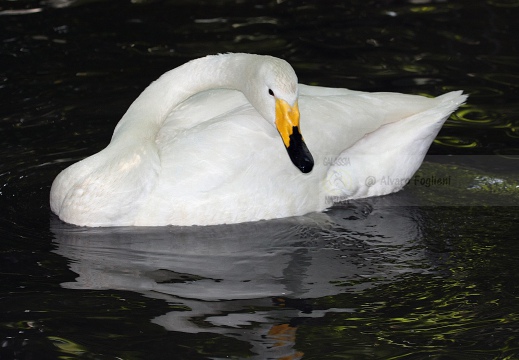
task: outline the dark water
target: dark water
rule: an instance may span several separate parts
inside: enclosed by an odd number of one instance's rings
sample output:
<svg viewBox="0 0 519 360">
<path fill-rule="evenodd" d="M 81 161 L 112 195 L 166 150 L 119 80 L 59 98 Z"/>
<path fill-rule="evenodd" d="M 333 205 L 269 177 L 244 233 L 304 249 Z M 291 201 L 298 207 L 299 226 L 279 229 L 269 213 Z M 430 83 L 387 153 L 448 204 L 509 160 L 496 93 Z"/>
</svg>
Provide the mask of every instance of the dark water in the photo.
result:
<svg viewBox="0 0 519 360">
<path fill-rule="evenodd" d="M 512 359 L 519 358 L 519 55 L 519 0 L 407 1 L 204 1 L 48 1 L 0 1 L 0 145 L 0 359 L 244 359 Z M 471 94 L 468 102 L 448 120 L 429 152 L 431 156 L 419 172 L 421 178 L 450 178 L 448 185 L 409 183 L 403 192 L 382 198 L 346 203 L 324 214 L 314 214 L 300 218 L 219 227 L 83 229 L 63 224 L 49 213 L 48 196 L 51 182 L 60 170 L 104 147 L 123 112 L 146 85 L 162 73 L 200 55 L 236 51 L 270 54 L 287 59 L 295 68 L 301 82 L 369 91 L 388 91 L 433 95 L 460 88 Z"/>
</svg>

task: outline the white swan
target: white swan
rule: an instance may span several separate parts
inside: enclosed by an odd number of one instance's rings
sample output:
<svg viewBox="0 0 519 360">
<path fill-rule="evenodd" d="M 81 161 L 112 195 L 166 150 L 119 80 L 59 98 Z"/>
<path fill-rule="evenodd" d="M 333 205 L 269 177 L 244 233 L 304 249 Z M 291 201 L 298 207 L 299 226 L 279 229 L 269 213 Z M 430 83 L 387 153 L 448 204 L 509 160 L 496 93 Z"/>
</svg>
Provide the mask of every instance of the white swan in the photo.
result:
<svg viewBox="0 0 519 360">
<path fill-rule="evenodd" d="M 435 99 L 395 93 L 367 93 L 342 89 L 325 88 L 298 84 L 295 72 L 287 62 L 273 57 L 248 54 L 223 54 L 196 59 L 166 73 L 153 83 L 135 100 L 116 127 L 110 144 L 103 150 L 65 169 L 53 182 L 50 195 L 51 208 L 64 222 L 87 226 L 157 225 L 203 225 L 241 222 L 301 215 L 326 209 L 333 201 L 387 194 L 401 189 L 419 167 L 431 143 L 445 120 L 466 98 L 460 91 L 448 93 Z"/>
</svg>

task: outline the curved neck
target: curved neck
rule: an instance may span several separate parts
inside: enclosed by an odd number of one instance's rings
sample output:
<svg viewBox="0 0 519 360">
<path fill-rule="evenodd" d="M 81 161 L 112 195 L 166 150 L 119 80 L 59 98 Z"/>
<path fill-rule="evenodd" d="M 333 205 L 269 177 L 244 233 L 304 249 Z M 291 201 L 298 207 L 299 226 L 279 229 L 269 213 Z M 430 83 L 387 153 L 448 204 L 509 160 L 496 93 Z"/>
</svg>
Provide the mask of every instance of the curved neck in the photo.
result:
<svg viewBox="0 0 519 360">
<path fill-rule="evenodd" d="M 192 96 L 202 91 L 216 88 L 235 89 L 246 93 L 247 89 L 243 88 L 243 78 L 248 79 L 249 71 L 254 68 L 253 64 L 257 62 L 260 56 L 251 54 L 223 54 L 219 55 L 212 55 L 193 60 L 181 66 L 167 72 L 147 87 L 131 105 L 116 127 L 112 138 L 112 142 L 124 137 L 124 141 L 155 138 L 168 115 L 176 106 Z"/>
</svg>

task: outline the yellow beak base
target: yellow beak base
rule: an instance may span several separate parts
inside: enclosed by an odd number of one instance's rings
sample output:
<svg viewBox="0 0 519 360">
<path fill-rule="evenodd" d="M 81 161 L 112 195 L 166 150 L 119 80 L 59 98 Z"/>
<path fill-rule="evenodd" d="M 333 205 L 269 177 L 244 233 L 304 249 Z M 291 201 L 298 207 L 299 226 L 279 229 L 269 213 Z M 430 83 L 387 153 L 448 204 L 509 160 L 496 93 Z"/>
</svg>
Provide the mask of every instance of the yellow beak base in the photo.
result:
<svg viewBox="0 0 519 360">
<path fill-rule="evenodd" d="M 294 165 L 303 173 L 308 173 L 313 169 L 314 163 L 313 158 L 304 141 L 300 132 L 299 125 L 300 114 L 297 101 L 292 107 L 284 100 L 276 98 L 276 125 L 277 129 L 280 134 L 289 156 Z"/>
</svg>

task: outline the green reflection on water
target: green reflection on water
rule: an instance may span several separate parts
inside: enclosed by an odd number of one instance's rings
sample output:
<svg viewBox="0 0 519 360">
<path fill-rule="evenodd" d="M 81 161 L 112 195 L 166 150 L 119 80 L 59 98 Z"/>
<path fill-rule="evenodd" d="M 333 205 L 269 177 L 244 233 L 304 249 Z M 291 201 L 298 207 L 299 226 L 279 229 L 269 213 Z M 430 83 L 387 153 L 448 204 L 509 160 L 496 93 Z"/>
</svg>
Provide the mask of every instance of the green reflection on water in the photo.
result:
<svg viewBox="0 0 519 360">
<path fill-rule="evenodd" d="M 508 73 L 490 73 L 486 74 L 483 74 L 482 77 L 487 80 L 500 84 L 506 85 L 512 87 L 518 87 L 519 85 L 519 75 L 512 74 Z"/>
<path fill-rule="evenodd" d="M 506 133 L 508 137 L 519 138 L 519 127 L 513 127 L 509 129 L 508 129 Z"/>
<path fill-rule="evenodd" d="M 434 143 L 445 146 L 461 148 L 473 148 L 478 146 L 478 143 L 476 139 L 466 138 L 451 136 L 438 136 L 434 141 Z"/>
<path fill-rule="evenodd" d="M 497 7 L 506 7 L 504 8 L 511 7 L 519 7 L 519 0 L 487 0 L 488 4 L 493 5 Z"/>
<path fill-rule="evenodd" d="M 435 11 L 437 8 L 434 6 L 422 6 L 418 7 L 411 7 L 409 10 L 414 13 L 426 13 Z"/>
<path fill-rule="evenodd" d="M 499 120 L 502 118 L 502 115 L 480 108 L 469 106 L 471 107 L 466 107 L 460 110 L 456 113 L 456 119 L 461 121 L 468 122 L 472 124 L 476 124 L 498 128 L 502 128 L 509 127 L 509 124 L 503 123 Z"/>
<path fill-rule="evenodd" d="M 330 349 L 330 358 L 334 358 L 334 350 L 338 357 L 346 359 L 413 359 L 432 358 L 461 359 L 512 359 L 519 349 L 519 341 L 509 333 L 519 331 L 519 314 L 514 306 L 519 299 L 519 283 L 514 268 L 515 260 L 508 255 L 518 250 L 518 245 L 514 234 L 519 228 L 517 208 L 443 207 L 425 209 L 427 220 L 424 237 L 432 256 L 442 258 L 442 262 L 437 264 L 436 273 L 405 275 L 398 281 L 368 289 L 359 294 L 345 294 L 318 300 L 322 306 L 334 307 L 347 306 L 357 310 L 353 313 L 329 314 L 323 319 L 310 321 L 300 326 L 296 347 L 305 353 L 305 359 L 319 359 L 318 351 L 313 347 Z"/>
<path fill-rule="evenodd" d="M 87 353 L 87 350 L 82 346 L 74 342 L 64 338 L 55 336 L 47 336 L 48 340 L 52 342 L 61 352 L 70 356 L 60 356 L 61 359 L 70 359 L 83 354 Z"/>
</svg>

